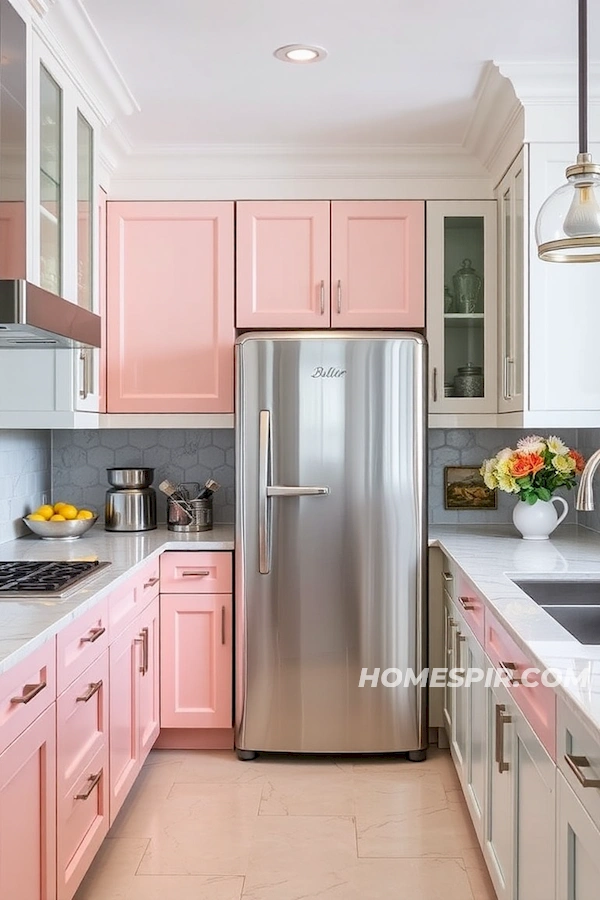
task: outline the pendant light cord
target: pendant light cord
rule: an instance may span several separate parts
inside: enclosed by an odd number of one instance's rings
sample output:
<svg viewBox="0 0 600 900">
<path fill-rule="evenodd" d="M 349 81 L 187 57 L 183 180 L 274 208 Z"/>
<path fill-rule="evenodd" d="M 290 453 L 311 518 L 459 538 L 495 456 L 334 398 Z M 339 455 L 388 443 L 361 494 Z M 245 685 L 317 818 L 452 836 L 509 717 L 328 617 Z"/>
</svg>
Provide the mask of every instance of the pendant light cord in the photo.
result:
<svg viewBox="0 0 600 900">
<path fill-rule="evenodd" d="M 578 33 L 578 53 L 579 59 L 578 63 L 579 89 L 579 153 L 588 153 L 588 124 L 587 120 L 588 92 L 587 65 L 587 0 L 579 0 Z"/>
</svg>

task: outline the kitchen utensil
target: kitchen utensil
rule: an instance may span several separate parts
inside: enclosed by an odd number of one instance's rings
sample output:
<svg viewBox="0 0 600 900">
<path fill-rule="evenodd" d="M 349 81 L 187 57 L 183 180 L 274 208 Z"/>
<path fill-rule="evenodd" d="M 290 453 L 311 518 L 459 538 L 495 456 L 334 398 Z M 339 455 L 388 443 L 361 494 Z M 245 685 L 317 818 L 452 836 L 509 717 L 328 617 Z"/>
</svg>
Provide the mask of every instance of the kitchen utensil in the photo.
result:
<svg viewBox="0 0 600 900">
<path fill-rule="evenodd" d="M 180 484 L 175 484 L 167 479 L 165 479 L 159 484 L 158 489 L 168 497 L 174 497 L 175 500 L 185 501 L 189 500 L 189 495 L 187 489 Z"/>
<path fill-rule="evenodd" d="M 212 479 L 208 479 L 202 489 L 194 499 L 199 500 L 203 500 L 207 499 L 212 498 L 213 494 L 217 492 L 220 488 L 220 484 L 216 481 Z"/>
<path fill-rule="evenodd" d="M 153 488 L 143 488 L 121 489 L 112 488 L 107 491 L 105 510 L 105 530 L 129 532 L 153 530 L 157 527 L 156 512 L 156 494 Z"/>
<path fill-rule="evenodd" d="M 482 367 L 468 363 L 466 366 L 458 368 L 458 373 L 454 378 L 454 384 L 455 396 L 460 397 L 482 397 L 484 392 L 484 380 Z"/>
<path fill-rule="evenodd" d="M 151 486 L 154 476 L 154 469 L 150 467 L 111 467 L 107 469 L 107 478 L 110 485 L 116 488 L 123 489 L 146 488 Z"/>
<path fill-rule="evenodd" d="M 454 299 L 454 311 L 463 314 L 470 314 L 483 311 L 480 307 L 480 300 L 482 284 L 482 279 L 473 268 L 471 260 L 467 258 L 463 260 L 462 267 L 453 275 Z"/>
<path fill-rule="evenodd" d="M 23 518 L 23 521 L 32 532 L 44 540 L 51 540 L 72 541 L 80 537 L 92 527 L 98 519 L 98 515 L 96 513 L 93 518 L 87 519 L 76 519 L 61 521 L 39 521 Z"/>
</svg>

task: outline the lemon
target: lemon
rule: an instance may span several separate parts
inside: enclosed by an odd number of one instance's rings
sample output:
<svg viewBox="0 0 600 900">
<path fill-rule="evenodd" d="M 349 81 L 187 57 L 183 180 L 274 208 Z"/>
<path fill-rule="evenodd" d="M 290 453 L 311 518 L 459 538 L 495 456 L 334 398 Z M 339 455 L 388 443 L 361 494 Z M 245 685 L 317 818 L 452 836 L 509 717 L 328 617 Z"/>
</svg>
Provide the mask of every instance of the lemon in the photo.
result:
<svg viewBox="0 0 600 900">
<path fill-rule="evenodd" d="M 64 516 L 60 514 L 56 513 L 58 514 L 54 514 L 50 517 L 49 521 L 64 521 L 66 520 Z"/>
<path fill-rule="evenodd" d="M 85 509 L 81 509 L 77 514 L 76 518 L 79 519 L 84 519 L 82 520 L 90 519 L 94 517 L 94 514 L 89 510 Z"/>
<path fill-rule="evenodd" d="M 45 504 L 36 509 L 35 513 L 40 516 L 45 520 L 49 520 L 54 512 L 53 507 L 47 504 Z"/>
<path fill-rule="evenodd" d="M 32 513 L 27 516 L 28 520 L 39 521 L 46 521 L 45 517 L 37 513 Z"/>
<path fill-rule="evenodd" d="M 60 514 L 64 519 L 69 520 L 76 519 L 78 511 L 76 507 L 70 504 L 66 504 L 61 508 Z"/>
<path fill-rule="evenodd" d="M 59 513 L 61 510 L 61 508 L 67 505 L 65 502 L 61 501 L 55 503 L 53 509 L 54 509 L 54 513 Z"/>
</svg>

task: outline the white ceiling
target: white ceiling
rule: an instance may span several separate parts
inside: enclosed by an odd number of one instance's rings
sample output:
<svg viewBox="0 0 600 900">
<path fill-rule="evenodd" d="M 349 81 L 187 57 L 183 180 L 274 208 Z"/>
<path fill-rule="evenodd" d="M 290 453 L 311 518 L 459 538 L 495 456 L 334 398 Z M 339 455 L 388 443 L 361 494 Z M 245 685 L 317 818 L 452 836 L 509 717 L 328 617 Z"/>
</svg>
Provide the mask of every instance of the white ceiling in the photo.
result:
<svg viewBox="0 0 600 900">
<path fill-rule="evenodd" d="M 576 54 L 576 0 L 319 0 L 103 0 L 84 0 L 86 8 L 142 109 L 120 123 L 134 148 L 215 145 L 288 145 L 312 147 L 435 144 L 461 144 L 474 107 L 474 96 L 486 61 L 574 61 Z M 271 55 L 278 46 L 293 43 L 311 43 L 326 47 L 330 56 L 322 63 L 302 66 L 281 63 Z M 590 0 L 590 58 L 600 60 L 600 12 Z"/>
</svg>

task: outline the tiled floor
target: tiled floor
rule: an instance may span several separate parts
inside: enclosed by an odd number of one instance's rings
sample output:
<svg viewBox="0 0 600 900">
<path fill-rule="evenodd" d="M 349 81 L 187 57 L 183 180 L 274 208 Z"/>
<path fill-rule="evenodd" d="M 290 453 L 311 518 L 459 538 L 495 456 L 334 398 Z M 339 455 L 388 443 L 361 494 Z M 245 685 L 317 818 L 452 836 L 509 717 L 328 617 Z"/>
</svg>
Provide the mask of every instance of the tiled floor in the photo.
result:
<svg viewBox="0 0 600 900">
<path fill-rule="evenodd" d="M 449 754 L 432 748 L 426 762 L 417 764 L 400 759 L 311 759 L 264 757 L 241 763 L 229 752 L 154 751 L 74 900 L 323 900 L 495 900 Z"/>
</svg>

